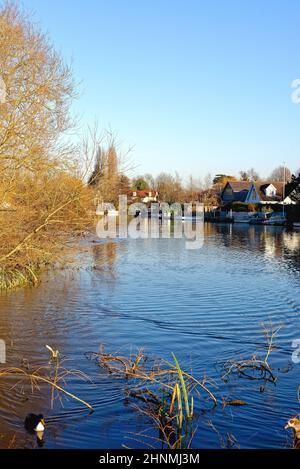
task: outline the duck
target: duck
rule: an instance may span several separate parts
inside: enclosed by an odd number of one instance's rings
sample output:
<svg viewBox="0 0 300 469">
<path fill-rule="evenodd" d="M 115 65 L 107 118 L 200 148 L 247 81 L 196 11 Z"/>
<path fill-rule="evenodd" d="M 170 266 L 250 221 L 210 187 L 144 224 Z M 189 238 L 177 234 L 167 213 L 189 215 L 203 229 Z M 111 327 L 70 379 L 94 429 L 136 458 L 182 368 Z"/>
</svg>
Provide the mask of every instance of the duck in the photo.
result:
<svg viewBox="0 0 300 469">
<path fill-rule="evenodd" d="M 285 429 L 292 428 L 293 428 L 294 434 L 294 448 L 296 449 L 300 449 L 300 420 L 297 418 L 291 418 L 287 423 L 285 426 Z"/>
<path fill-rule="evenodd" d="M 25 428 L 28 432 L 32 434 L 35 432 L 40 435 L 44 433 L 45 427 L 45 422 L 44 418 L 42 414 L 38 414 L 29 413 L 26 417 L 24 423 Z"/>
</svg>

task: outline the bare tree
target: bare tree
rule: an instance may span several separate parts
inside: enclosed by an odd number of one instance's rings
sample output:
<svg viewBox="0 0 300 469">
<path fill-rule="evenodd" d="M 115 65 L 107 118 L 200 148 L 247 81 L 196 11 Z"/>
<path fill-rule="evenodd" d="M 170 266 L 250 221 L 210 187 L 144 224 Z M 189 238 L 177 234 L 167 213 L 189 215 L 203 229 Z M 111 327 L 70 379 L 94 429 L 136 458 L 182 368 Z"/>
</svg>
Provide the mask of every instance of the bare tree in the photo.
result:
<svg viewBox="0 0 300 469">
<path fill-rule="evenodd" d="M 16 168 L 24 168 L 33 170 L 38 166 L 49 164 L 50 157 L 55 158 L 63 153 L 59 147 L 59 136 L 72 125 L 68 108 L 74 95 L 74 83 L 70 69 L 54 50 L 48 39 L 21 14 L 17 7 L 12 4 L 6 4 L 0 10 L 0 60 L 3 80 L 6 88 L 6 100 L 0 107 L 0 158 L 2 169 L 12 165 Z"/>
<path fill-rule="evenodd" d="M 94 169 L 88 180 L 89 185 L 95 188 L 97 192 L 99 200 L 109 202 L 117 203 L 118 199 L 120 184 L 120 177 L 118 165 L 118 159 L 115 145 L 112 141 L 106 149 L 100 145 L 96 153 Z"/>
<path fill-rule="evenodd" d="M 282 165 L 275 168 L 270 175 L 270 179 L 277 182 L 283 182 L 283 181 L 287 182 L 291 180 L 292 173 L 291 173 L 290 169 Z"/>
<path fill-rule="evenodd" d="M 155 189 L 155 180 L 152 174 L 148 173 L 145 173 L 143 177 L 146 182 L 148 186 L 148 188 L 153 189 Z"/>
<path fill-rule="evenodd" d="M 176 172 L 175 177 L 171 174 L 162 172 L 157 177 L 155 183 L 156 188 L 159 193 L 159 197 L 161 201 L 166 202 L 171 204 L 172 203 L 180 201 L 182 197 L 183 191 L 181 181 L 179 176 Z"/>
<path fill-rule="evenodd" d="M 254 182 L 259 180 L 260 178 L 259 174 L 254 168 L 250 168 L 248 171 L 248 176 L 250 181 L 254 181 Z"/>
<path fill-rule="evenodd" d="M 188 202 L 195 201 L 197 201 L 199 193 L 203 188 L 202 182 L 200 178 L 195 178 L 191 175 L 190 174 L 188 184 L 186 188 L 186 198 Z"/>
<path fill-rule="evenodd" d="M 247 171 L 240 171 L 240 180 L 243 181 L 249 181 L 249 177 Z"/>
<path fill-rule="evenodd" d="M 122 151 L 121 145 L 116 136 L 112 131 L 99 131 L 97 123 L 95 123 L 93 128 L 89 130 L 83 140 L 82 147 L 83 161 L 88 162 L 86 174 L 82 179 L 87 179 L 88 185 L 94 189 L 94 198 L 96 203 L 107 202 L 111 202 L 117 205 L 119 195 L 124 194 L 124 189 L 128 193 L 129 180 L 126 174 L 133 167 L 129 157 L 130 147 L 126 153 Z M 91 161 L 93 168 L 91 171 Z"/>
<path fill-rule="evenodd" d="M 241 181 L 257 181 L 260 179 L 259 175 L 254 168 L 251 168 L 247 171 L 240 171 L 240 177 Z"/>
<path fill-rule="evenodd" d="M 75 95 L 71 70 L 53 48 L 47 38 L 38 29 L 15 5 L 5 4 L 0 10 L 0 54 L 1 72 L 6 92 L 4 101 L 0 106 L 0 224 L 0 288 L 13 287 L 28 282 L 35 283 L 37 279 L 37 271 L 44 265 L 56 260 L 67 240 L 74 235 L 81 233 L 90 226 L 91 218 L 89 214 L 91 196 L 90 191 L 79 176 L 74 148 L 63 143 L 62 136 L 71 126 L 69 107 L 72 99 Z"/>
<path fill-rule="evenodd" d="M 206 190 L 207 190 L 211 188 L 213 183 L 213 181 L 211 173 L 207 173 L 205 177 L 204 176 L 203 189 Z"/>
</svg>

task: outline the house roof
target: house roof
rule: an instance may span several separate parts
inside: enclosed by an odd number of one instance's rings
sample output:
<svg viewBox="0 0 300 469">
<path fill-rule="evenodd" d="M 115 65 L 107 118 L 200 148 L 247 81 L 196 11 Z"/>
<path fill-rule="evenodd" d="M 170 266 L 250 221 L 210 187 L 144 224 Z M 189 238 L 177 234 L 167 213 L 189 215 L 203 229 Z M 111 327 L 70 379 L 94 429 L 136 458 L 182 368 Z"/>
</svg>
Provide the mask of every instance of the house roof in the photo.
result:
<svg viewBox="0 0 300 469">
<path fill-rule="evenodd" d="M 223 190 L 229 185 L 232 187 L 234 193 L 235 192 L 240 192 L 244 190 L 250 190 L 252 183 L 253 182 L 247 181 L 228 181 Z"/>
<path fill-rule="evenodd" d="M 282 200 L 284 183 L 283 182 L 273 181 L 257 181 L 259 182 L 254 182 L 253 185 L 255 186 L 256 190 L 259 195 L 261 200 L 266 201 L 270 200 L 271 201 L 278 200 Z M 265 191 L 270 184 L 274 186 L 276 190 L 276 196 L 274 196 L 270 197 L 266 196 Z"/>
<path fill-rule="evenodd" d="M 225 185 L 222 191 L 221 197 L 223 198 L 223 196 L 225 189 L 229 186 L 232 188 L 233 194 L 234 199 L 240 201 L 245 201 L 249 191 L 252 185 L 252 183 L 247 181 L 228 181 Z"/>
</svg>

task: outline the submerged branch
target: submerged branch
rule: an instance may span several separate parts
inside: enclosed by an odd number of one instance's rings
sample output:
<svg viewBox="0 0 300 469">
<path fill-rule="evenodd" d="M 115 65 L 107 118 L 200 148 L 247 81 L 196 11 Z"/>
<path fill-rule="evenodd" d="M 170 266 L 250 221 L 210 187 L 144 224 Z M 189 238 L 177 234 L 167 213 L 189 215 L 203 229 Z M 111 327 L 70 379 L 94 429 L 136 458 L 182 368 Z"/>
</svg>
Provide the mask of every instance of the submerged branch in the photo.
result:
<svg viewBox="0 0 300 469">
<path fill-rule="evenodd" d="M 52 387 L 66 395 L 79 402 L 88 408 L 92 411 L 95 409 L 88 403 L 74 394 L 68 391 L 56 383 L 61 379 L 63 379 L 66 374 L 74 374 L 74 371 L 70 370 L 69 371 L 65 370 L 61 376 L 58 376 L 56 369 L 56 375 L 54 379 L 50 377 L 40 375 L 41 367 L 30 373 L 20 368 L 11 367 L 9 368 L 5 368 L 0 371 L 0 378 L 8 376 L 22 376 L 23 378 L 28 380 L 31 385 L 32 389 L 37 386 L 37 382 L 43 382 L 50 385 Z"/>
</svg>

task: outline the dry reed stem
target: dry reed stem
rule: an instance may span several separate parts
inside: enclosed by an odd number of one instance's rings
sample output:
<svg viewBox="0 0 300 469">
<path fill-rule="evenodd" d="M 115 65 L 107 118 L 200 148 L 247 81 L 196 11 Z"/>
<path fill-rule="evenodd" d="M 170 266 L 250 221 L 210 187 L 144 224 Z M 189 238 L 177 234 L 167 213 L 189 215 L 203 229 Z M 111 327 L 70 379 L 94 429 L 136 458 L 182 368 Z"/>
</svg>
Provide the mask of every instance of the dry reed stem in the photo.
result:
<svg viewBox="0 0 300 469">
<path fill-rule="evenodd" d="M 56 376 L 54 380 L 49 377 L 41 376 L 39 373 L 41 368 L 40 368 L 32 373 L 28 373 L 28 372 L 20 368 L 14 367 L 6 368 L 0 371 L 0 377 L 11 376 L 22 376 L 22 378 L 28 380 L 31 385 L 32 392 L 35 387 L 39 388 L 37 382 L 43 382 L 50 385 L 52 387 L 75 400 L 81 403 L 92 411 L 95 409 L 88 403 L 82 399 L 68 391 L 56 383 L 60 380 L 64 378 L 64 376 L 74 374 L 74 372 L 70 371 L 65 371 L 62 376 Z M 78 371 L 77 374 L 79 373 L 84 376 L 84 374 Z"/>
<path fill-rule="evenodd" d="M 225 379 L 232 374 L 242 375 L 250 379 L 263 379 L 263 380 L 275 383 L 277 378 L 274 374 L 270 365 L 268 361 L 271 353 L 274 349 L 274 340 L 282 326 L 280 326 L 276 329 L 274 329 L 271 320 L 268 324 L 262 323 L 262 329 L 263 329 L 267 344 L 267 351 L 264 358 L 259 358 L 254 354 L 251 359 L 231 360 L 227 360 L 224 365 L 225 372 L 222 377 L 222 379 Z M 260 376 L 252 376 L 246 373 L 245 370 L 249 370 L 256 371 L 260 372 Z"/>
<path fill-rule="evenodd" d="M 193 396 L 189 397 L 192 392 L 197 392 L 198 396 L 202 396 L 197 388 L 205 391 L 214 404 L 217 405 L 217 399 L 204 383 L 182 370 L 175 356 L 174 357 L 175 364 L 159 359 L 150 359 L 141 349 L 130 357 L 104 352 L 102 346 L 99 353 L 89 352 L 88 356 L 96 361 L 98 365 L 117 377 L 123 377 L 127 380 L 132 379 L 134 383 L 132 388 L 127 389 L 127 396 L 142 401 L 144 408 L 134 406 L 139 412 L 150 418 L 159 432 L 159 438 L 155 441 L 164 443 L 170 448 L 185 448 L 190 446 L 194 433 L 191 426 L 194 415 L 194 405 Z M 162 397 L 157 396 L 162 392 Z"/>
<path fill-rule="evenodd" d="M 178 377 L 178 370 L 176 366 L 162 359 L 153 363 L 151 368 L 144 368 L 150 362 L 149 358 L 143 354 L 143 350 L 139 350 L 133 360 L 130 358 L 122 356 L 117 356 L 110 353 L 101 353 L 92 352 L 88 354 L 96 360 L 100 366 L 106 369 L 111 373 L 122 375 L 143 381 L 151 382 L 160 385 L 172 393 L 173 391 L 173 385 L 168 382 L 172 378 Z M 188 379 L 190 387 L 193 384 L 203 389 L 213 401 L 216 406 L 217 400 L 213 393 L 207 388 L 204 383 L 200 381 L 190 374 L 184 371 L 182 371 L 183 376 Z M 113 363 L 119 363 L 123 366 L 114 366 Z M 168 379 L 167 382 L 162 380 L 164 378 Z"/>
</svg>

